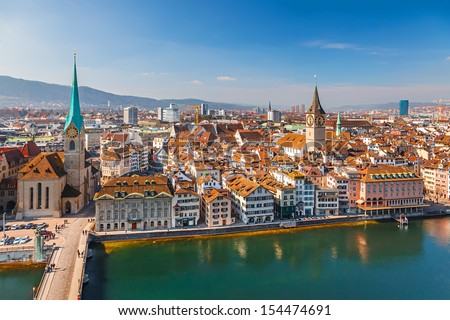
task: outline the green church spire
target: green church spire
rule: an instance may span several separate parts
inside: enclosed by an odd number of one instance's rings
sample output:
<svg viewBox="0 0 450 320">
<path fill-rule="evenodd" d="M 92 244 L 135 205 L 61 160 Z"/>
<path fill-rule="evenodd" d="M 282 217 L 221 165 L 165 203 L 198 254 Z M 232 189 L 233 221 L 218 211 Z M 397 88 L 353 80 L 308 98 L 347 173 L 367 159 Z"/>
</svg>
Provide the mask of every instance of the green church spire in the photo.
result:
<svg viewBox="0 0 450 320">
<path fill-rule="evenodd" d="M 341 125 L 340 112 L 338 111 L 336 126 L 336 136 L 339 136 L 341 132 Z"/>
<path fill-rule="evenodd" d="M 64 131 L 65 132 L 68 127 L 72 123 L 77 128 L 80 133 L 83 128 L 83 118 L 81 115 L 79 98 L 78 89 L 77 77 L 76 66 L 76 53 L 74 53 L 74 68 L 72 88 L 72 92 L 70 108 L 68 116 L 66 117 L 66 121 Z"/>
</svg>

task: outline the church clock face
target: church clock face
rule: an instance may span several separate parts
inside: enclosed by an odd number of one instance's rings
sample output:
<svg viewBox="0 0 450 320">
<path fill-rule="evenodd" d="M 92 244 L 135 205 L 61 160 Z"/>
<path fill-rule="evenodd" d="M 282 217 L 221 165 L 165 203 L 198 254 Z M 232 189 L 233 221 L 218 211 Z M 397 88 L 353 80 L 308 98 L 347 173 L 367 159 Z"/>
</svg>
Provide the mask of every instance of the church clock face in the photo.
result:
<svg viewBox="0 0 450 320">
<path fill-rule="evenodd" d="M 313 115 L 308 115 L 306 119 L 306 124 L 311 127 L 312 127 L 314 123 L 314 119 Z"/>
<path fill-rule="evenodd" d="M 315 120 L 315 122 L 316 126 L 321 127 L 324 125 L 325 121 L 324 117 L 322 116 L 324 115 L 318 115 Z"/>
<path fill-rule="evenodd" d="M 66 132 L 67 137 L 72 139 L 77 137 L 78 135 L 78 129 L 75 127 L 72 126 L 68 128 Z"/>
</svg>

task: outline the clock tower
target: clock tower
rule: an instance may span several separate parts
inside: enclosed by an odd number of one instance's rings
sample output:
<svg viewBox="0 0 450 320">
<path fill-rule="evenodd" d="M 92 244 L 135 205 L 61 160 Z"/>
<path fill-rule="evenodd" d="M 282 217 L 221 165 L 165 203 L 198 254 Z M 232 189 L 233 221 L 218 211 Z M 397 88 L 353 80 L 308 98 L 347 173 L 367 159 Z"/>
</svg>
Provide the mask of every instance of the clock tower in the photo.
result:
<svg viewBox="0 0 450 320">
<path fill-rule="evenodd" d="M 76 67 L 76 57 L 74 54 L 74 68 L 72 90 L 70 109 L 65 123 L 63 135 L 64 139 L 64 169 L 67 173 L 67 179 L 66 183 L 81 193 L 84 194 L 86 190 L 86 181 L 85 176 L 86 172 L 85 167 L 85 131 L 83 118 L 80 111 L 80 107 L 78 89 Z"/>
<path fill-rule="evenodd" d="M 307 151 L 314 148 L 320 149 L 324 149 L 326 144 L 325 131 L 325 116 L 326 114 L 322 107 L 320 103 L 317 87 L 316 84 L 314 92 L 312 103 L 310 107 L 306 113 L 306 141 Z"/>
</svg>

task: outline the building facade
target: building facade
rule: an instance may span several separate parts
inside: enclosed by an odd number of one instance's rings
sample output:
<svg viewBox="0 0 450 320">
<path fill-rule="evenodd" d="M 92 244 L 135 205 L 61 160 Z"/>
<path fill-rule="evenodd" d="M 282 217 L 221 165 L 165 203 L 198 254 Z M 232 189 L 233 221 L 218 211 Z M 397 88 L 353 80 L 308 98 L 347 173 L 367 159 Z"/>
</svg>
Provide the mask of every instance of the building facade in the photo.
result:
<svg viewBox="0 0 450 320">
<path fill-rule="evenodd" d="M 400 100 L 399 103 L 399 115 L 401 116 L 405 116 L 409 115 L 409 100 Z"/>
<path fill-rule="evenodd" d="M 381 166 L 379 167 L 369 167 L 364 170 L 360 188 L 360 197 L 357 201 L 359 212 L 369 215 L 379 215 L 388 214 L 392 215 L 412 213 L 422 213 L 425 206 L 423 202 L 424 196 L 423 179 L 415 175 L 415 173 L 404 167 Z"/>
<path fill-rule="evenodd" d="M 182 227 L 193 226 L 197 225 L 200 217 L 200 198 L 198 194 L 193 191 L 181 188 L 177 190 L 176 189 L 172 202 L 173 209 L 172 224 L 173 227 Z"/>
<path fill-rule="evenodd" d="M 127 124 L 135 125 L 138 124 L 138 108 L 136 107 L 130 106 L 132 107 L 128 107 L 124 108 L 124 123 Z"/>
<path fill-rule="evenodd" d="M 226 190 L 219 190 L 213 189 L 208 191 L 208 193 L 203 194 L 202 199 L 201 214 L 204 219 L 207 226 L 210 227 L 214 227 L 230 225 L 235 223 L 235 219 L 232 215 L 231 204 L 232 203 L 231 199 L 227 194 Z"/>
<path fill-rule="evenodd" d="M 257 223 L 272 222 L 274 219 L 274 202 L 273 195 L 265 188 L 257 183 L 250 180 L 242 176 L 237 175 L 227 180 L 226 187 L 230 192 L 232 200 L 232 214 L 240 218 L 241 221 L 247 224 Z"/>
<path fill-rule="evenodd" d="M 109 180 L 95 195 L 94 199 L 95 203 L 96 231 L 131 230 L 143 230 L 163 228 L 172 228 L 172 203 L 173 193 L 167 176 L 159 175 L 153 176 L 142 176 L 122 177 Z"/>
</svg>

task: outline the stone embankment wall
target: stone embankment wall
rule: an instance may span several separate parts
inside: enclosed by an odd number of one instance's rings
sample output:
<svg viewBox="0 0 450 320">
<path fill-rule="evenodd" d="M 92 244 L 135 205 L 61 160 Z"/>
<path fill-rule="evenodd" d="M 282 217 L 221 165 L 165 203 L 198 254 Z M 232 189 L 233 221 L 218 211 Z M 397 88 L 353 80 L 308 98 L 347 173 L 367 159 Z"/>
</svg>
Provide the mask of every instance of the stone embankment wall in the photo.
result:
<svg viewBox="0 0 450 320">
<path fill-rule="evenodd" d="M 92 235 L 92 241 L 96 242 L 111 241 L 118 241 L 125 240 L 127 241 L 147 239 L 170 238 L 204 236 L 208 236 L 232 234 L 251 232 L 265 231 L 285 229 L 286 228 L 280 227 L 280 222 L 274 223 L 266 223 L 254 225 L 248 225 L 230 226 L 219 228 L 177 229 L 170 229 L 170 231 L 144 232 L 131 231 L 127 233 L 98 233 Z M 295 227 L 288 229 L 293 229 L 311 226 L 329 225 L 361 221 L 360 217 L 347 217 L 349 218 L 331 219 L 324 219 L 301 221 L 297 221 Z"/>
<path fill-rule="evenodd" d="M 34 247 L 31 246 L 27 247 L 20 247 L 16 248 L 12 247 L 6 247 L 0 248 L 0 263 L 28 262 L 34 262 Z M 51 255 L 52 249 L 51 247 L 44 247 L 43 253 L 44 257 L 44 260 L 47 260 L 50 255 Z"/>
</svg>

